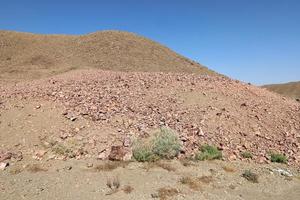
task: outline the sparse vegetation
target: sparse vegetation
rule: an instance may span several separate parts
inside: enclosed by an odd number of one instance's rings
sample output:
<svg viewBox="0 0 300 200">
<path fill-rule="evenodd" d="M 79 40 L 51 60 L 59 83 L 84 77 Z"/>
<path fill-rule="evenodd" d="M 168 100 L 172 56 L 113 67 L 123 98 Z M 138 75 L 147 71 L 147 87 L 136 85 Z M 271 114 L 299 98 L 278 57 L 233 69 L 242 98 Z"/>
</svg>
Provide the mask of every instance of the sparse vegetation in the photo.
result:
<svg viewBox="0 0 300 200">
<path fill-rule="evenodd" d="M 224 171 L 231 173 L 234 173 L 236 170 L 232 167 L 228 166 L 224 166 L 222 167 Z"/>
<path fill-rule="evenodd" d="M 271 152 L 270 154 L 271 158 L 271 162 L 282 163 L 287 163 L 287 159 L 288 160 L 286 156 L 282 154 L 278 153 L 275 153 Z"/>
<path fill-rule="evenodd" d="M 154 135 L 154 137 L 150 138 L 147 140 L 142 141 L 138 141 L 133 150 L 133 156 L 137 161 L 142 162 L 150 162 L 155 161 L 161 159 L 172 159 L 178 155 L 181 149 L 181 147 L 177 134 L 172 130 L 168 128 L 164 127 L 162 128 L 161 128 L 159 132 Z"/>
<path fill-rule="evenodd" d="M 174 171 L 172 172 L 176 171 L 176 169 L 168 163 L 159 161 L 155 162 L 151 162 L 147 163 L 147 165 L 145 167 L 146 170 L 149 171 L 149 169 L 156 167 L 159 167 L 166 170 L 170 172 L 170 171 Z"/>
<path fill-rule="evenodd" d="M 197 160 L 201 160 L 201 161 L 205 160 L 209 160 L 220 159 L 222 158 L 222 153 L 217 147 L 209 145 L 205 145 L 200 148 L 200 152 L 199 152 L 195 155 L 195 159 Z"/>
<path fill-rule="evenodd" d="M 30 172 L 35 173 L 40 172 L 44 172 L 48 170 L 46 169 L 41 166 L 37 164 L 33 164 L 28 166 L 27 165 L 27 170 Z"/>
<path fill-rule="evenodd" d="M 242 173 L 242 177 L 243 177 L 247 180 L 254 183 L 258 183 L 258 175 L 252 172 L 250 171 L 252 170 L 245 170 L 243 174 Z"/>
<path fill-rule="evenodd" d="M 152 147 L 149 145 L 151 144 L 139 143 L 137 144 L 136 144 L 133 150 L 133 157 L 139 162 L 152 162 L 156 160 L 158 160 L 158 158 L 152 151 Z"/>
<path fill-rule="evenodd" d="M 199 181 L 205 184 L 209 184 L 213 181 L 213 177 L 211 176 L 203 176 L 197 179 L 199 180 Z"/>
<path fill-rule="evenodd" d="M 158 189 L 158 196 L 160 199 L 161 200 L 166 200 L 170 197 L 173 197 L 179 194 L 180 193 L 177 189 L 173 188 L 162 188 Z"/>
<path fill-rule="evenodd" d="M 128 185 L 126 185 L 126 187 L 125 185 L 123 189 L 121 189 L 125 192 L 123 193 L 130 194 L 134 189 L 134 188 Z"/>
<path fill-rule="evenodd" d="M 181 149 L 181 147 L 177 134 L 171 129 L 164 127 L 160 129 L 160 131 L 155 136 L 153 142 L 153 153 L 161 158 L 166 159 L 172 159 L 178 155 Z"/>
<path fill-rule="evenodd" d="M 111 195 L 117 192 L 118 192 L 119 189 L 121 184 L 120 183 L 119 179 L 118 177 L 115 177 L 107 179 L 107 184 L 106 182 L 107 187 L 111 190 L 105 195 Z"/>
<path fill-rule="evenodd" d="M 194 164 L 191 160 L 187 159 L 180 159 L 180 162 L 183 166 L 188 167 L 194 165 Z"/>
<path fill-rule="evenodd" d="M 245 151 L 241 153 L 241 156 L 244 158 L 252 159 L 252 157 L 253 157 L 251 152 L 247 151 Z"/>
<path fill-rule="evenodd" d="M 58 144 L 54 146 L 52 150 L 55 154 L 63 156 L 67 156 L 67 157 L 71 158 L 75 157 L 75 153 L 73 152 L 71 148 L 69 148 L 66 146 L 62 144 Z"/>
<path fill-rule="evenodd" d="M 190 189 L 195 190 L 197 191 L 201 189 L 201 184 L 199 180 L 198 182 L 198 180 L 191 177 L 185 176 L 187 177 L 183 177 L 180 179 L 180 183 L 184 185 L 187 185 Z"/>
<path fill-rule="evenodd" d="M 123 168 L 127 166 L 129 163 L 130 162 L 120 161 L 108 161 L 102 164 L 97 165 L 92 169 L 98 172 L 101 171 L 112 171 L 118 168 L 119 167 L 123 167 Z"/>
</svg>

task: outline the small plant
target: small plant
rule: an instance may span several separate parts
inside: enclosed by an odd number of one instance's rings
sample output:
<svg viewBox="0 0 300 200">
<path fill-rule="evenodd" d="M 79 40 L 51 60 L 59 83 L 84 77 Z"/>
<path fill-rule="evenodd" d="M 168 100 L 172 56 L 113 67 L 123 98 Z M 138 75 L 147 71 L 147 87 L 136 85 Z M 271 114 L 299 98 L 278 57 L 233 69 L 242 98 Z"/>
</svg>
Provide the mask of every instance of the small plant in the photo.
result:
<svg viewBox="0 0 300 200">
<path fill-rule="evenodd" d="M 254 183 L 258 183 L 258 175 L 252 172 L 250 171 L 252 170 L 247 170 L 242 174 L 242 178 L 243 177 L 247 180 Z"/>
<path fill-rule="evenodd" d="M 177 189 L 173 188 L 160 188 L 158 191 L 158 197 L 162 200 L 166 200 L 170 197 L 173 197 L 179 194 L 180 193 Z"/>
<path fill-rule="evenodd" d="M 236 171 L 233 167 L 227 166 L 223 166 L 223 168 L 222 166 L 223 170 L 229 173 L 234 173 Z"/>
<path fill-rule="evenodd" d="M 203 176 L 197 179 L 199 180 L 199 181 L 205 184 L 209 184 L 213 181 L 213 177 L 211 176 Z"/>
<path fill-rule="evenodd" d="M 151 162 L 156 161 L 160 159 L 172 159 L 178 155 L 181 149 L 180 141 L 179 140 L 177 135 L 173 130 L 163 127 L 165 128 L 161 128 L 159 132 L 157 133 L 152 137 L 147 140 L 142 140 L 137 142 L 133 149 L 133 156 L 137 161 L 142 162 Z"/>
<path fill-rule="evenodd" d="M 123 193 L 130 194 L 134 189 L 134 188 L 128 185 L 126 185 L 126 187 L 125 185 L 123 189 L 121 189 L 125 192 Z"/>
<path fill-rule="evenodd" d="M 119 177 L 113 177 L 115 178 L 110 179 L 112 178 L 107 179 L 107 184 L 106 182 L 107 187 L 111 190 L 105 195 L 111 195 L 117 192 L 118 192 L 118 191 L 120 187 L 120 182 L 118 178 Z"/>
<path fill-rule="evenodd" d="M 252 156 L 251 152 L 247 151 L 245 151 L 241 153 L 241 155 L 243 158 L 247 158 L 252 159 L 253 156 Z"/>
<path fill-rule="evenodd" d="M 185 167 L 193 166 L 195 164 L 193 163 L 192 162 L 192 161 L 188 159 L 180 159 L 181 164 Z"/>
<path fill-rule="evenodd" d="M 278 153 L 272 153 L 270 154 L 271 158 L 271 162 L 282 163 L 287 163 L 287 159 L 288 160 L 286 156 L 282 154 Z"/>
<path fill-rule="evenodd" d="M 193 178 L 186 176 L 187 177 L 183 177 L 180 179 L 180 183 L 187 186 L 191 189 L 197 191 L 201 189 L 201 185 L 200 182 Z"/>
<path fill-rule="evenodd" d="M 47 171 L 47 169 L 46 169 L 41 166 L 37 164 L 34 164 L 27 166 L 27 170 L 32 173 L 43 172 Z"/>
<path fill-rule="evenodd" d="M 146 170 L 149 171 L 149 169 L 157 167 L 164 169 L 170 172 L 172 171 L 172 172 L 176 171 L 176 169 L 168 163 L 159 161 L 155 162 L 153 162 L 147 163 L 147 165 L 145 167 Z"/>
<path fill-rule="evenodd" d="M 153 153 L 155 154 L 161 158 L 166 159 L 172 159 L 178 155 L 181 149 L 181 147 L 177 134 L 172 130 L 168 128 L 164 127 L 162 128 L 161 128 L 159 133 L 157 133 L 153 141 Z"/>
<path fill-rule="evenodd" d="M 97 165 L 92 169 L 97 172 L 102 171 L 112 171 L 118 168 L 119 167 L 125 168 L 129 163 L 130 162 L 121 161 L 117 161 L 111 162 L 113 161 L 108 161 L 102 164 Z"/>
<path fill-rule="evenodd" d="M 222 153 L 221 151 L 217 149 L 217 147 L 209 145 L 205 145 L 200 148 L 200 152 L 195 155 L 195 159 L 198 160 L 202 160 L 200 161 L 206 160 L 210 160 L 221 159 L 222 157 Z"/>
<path fill-rule="evenodd" d="M 152 162 L 158 159 L 158 157 L 152 152 L 152 148 L 148 145 L 150 144 L 139 143 L 141 144 L 136 145 L 133 150 L 133 157 L 139 162 Z"/>
</svg>

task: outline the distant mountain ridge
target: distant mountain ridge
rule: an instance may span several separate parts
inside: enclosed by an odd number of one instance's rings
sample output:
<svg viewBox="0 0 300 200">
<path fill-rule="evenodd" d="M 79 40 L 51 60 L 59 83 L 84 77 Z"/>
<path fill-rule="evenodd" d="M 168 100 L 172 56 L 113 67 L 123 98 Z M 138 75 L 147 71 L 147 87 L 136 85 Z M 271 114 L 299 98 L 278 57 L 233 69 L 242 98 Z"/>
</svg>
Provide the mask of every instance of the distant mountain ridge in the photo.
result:
<svg viewBox="0 0 300 200">
<path fill-rule="evenodd" d="M 281 84 L 275 84 L 267 85 L 263 86 L 263 87 L 268 89 L 272 91 L 288 97 L 294 98 L 299 100 L 300 98 L 300 81 L 298 82 L 292 82 Z"/>
</svg>

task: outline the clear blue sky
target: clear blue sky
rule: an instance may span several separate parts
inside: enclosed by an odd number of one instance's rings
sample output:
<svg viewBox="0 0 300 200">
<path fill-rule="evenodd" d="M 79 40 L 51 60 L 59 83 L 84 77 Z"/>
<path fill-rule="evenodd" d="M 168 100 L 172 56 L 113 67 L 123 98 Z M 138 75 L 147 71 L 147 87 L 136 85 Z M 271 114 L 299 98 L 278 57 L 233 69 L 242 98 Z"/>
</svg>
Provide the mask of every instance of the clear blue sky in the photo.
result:
<svg viewBox="0 0 300 200">
<path fill-rule="evenodd" d="M 138 33 L 161 43 L 171 48 L 177 52 L 197 61 L 219 72 L 240 80 L 257 84 L 282 82 L 300 80 L 300 0 L 205 0 L 97 0 L 74 1 L 60 0 L 18 0 L 0 0 L 0 29 L 39 33 L 50 33 L 83 34 L 99 30 L 116 29 Z"/>
</svg>

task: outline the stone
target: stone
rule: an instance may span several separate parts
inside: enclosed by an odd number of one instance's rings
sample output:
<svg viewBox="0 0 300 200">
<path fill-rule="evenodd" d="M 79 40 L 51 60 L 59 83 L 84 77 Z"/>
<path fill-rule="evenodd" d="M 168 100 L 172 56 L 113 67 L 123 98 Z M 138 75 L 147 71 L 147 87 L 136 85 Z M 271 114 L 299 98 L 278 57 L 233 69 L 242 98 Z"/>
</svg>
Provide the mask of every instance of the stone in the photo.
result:
<svg viewBox="0 0 300 200">
<path fill-rule="evenodd" d="M 126 152 L 123 146 L 119 145 L 121 146 L 113 146 L 111 147 L 111 151 L 108 157 L 109 160 L 116 161 L 122 161 L 124 157 L 126 154 Z"/>
<path fill-rule="evenodd" d="M 1 162 L 0 165 L 0 170 L 5 170 L 9 165 L 9 163 L 7 162 Z"/>
</svg>

